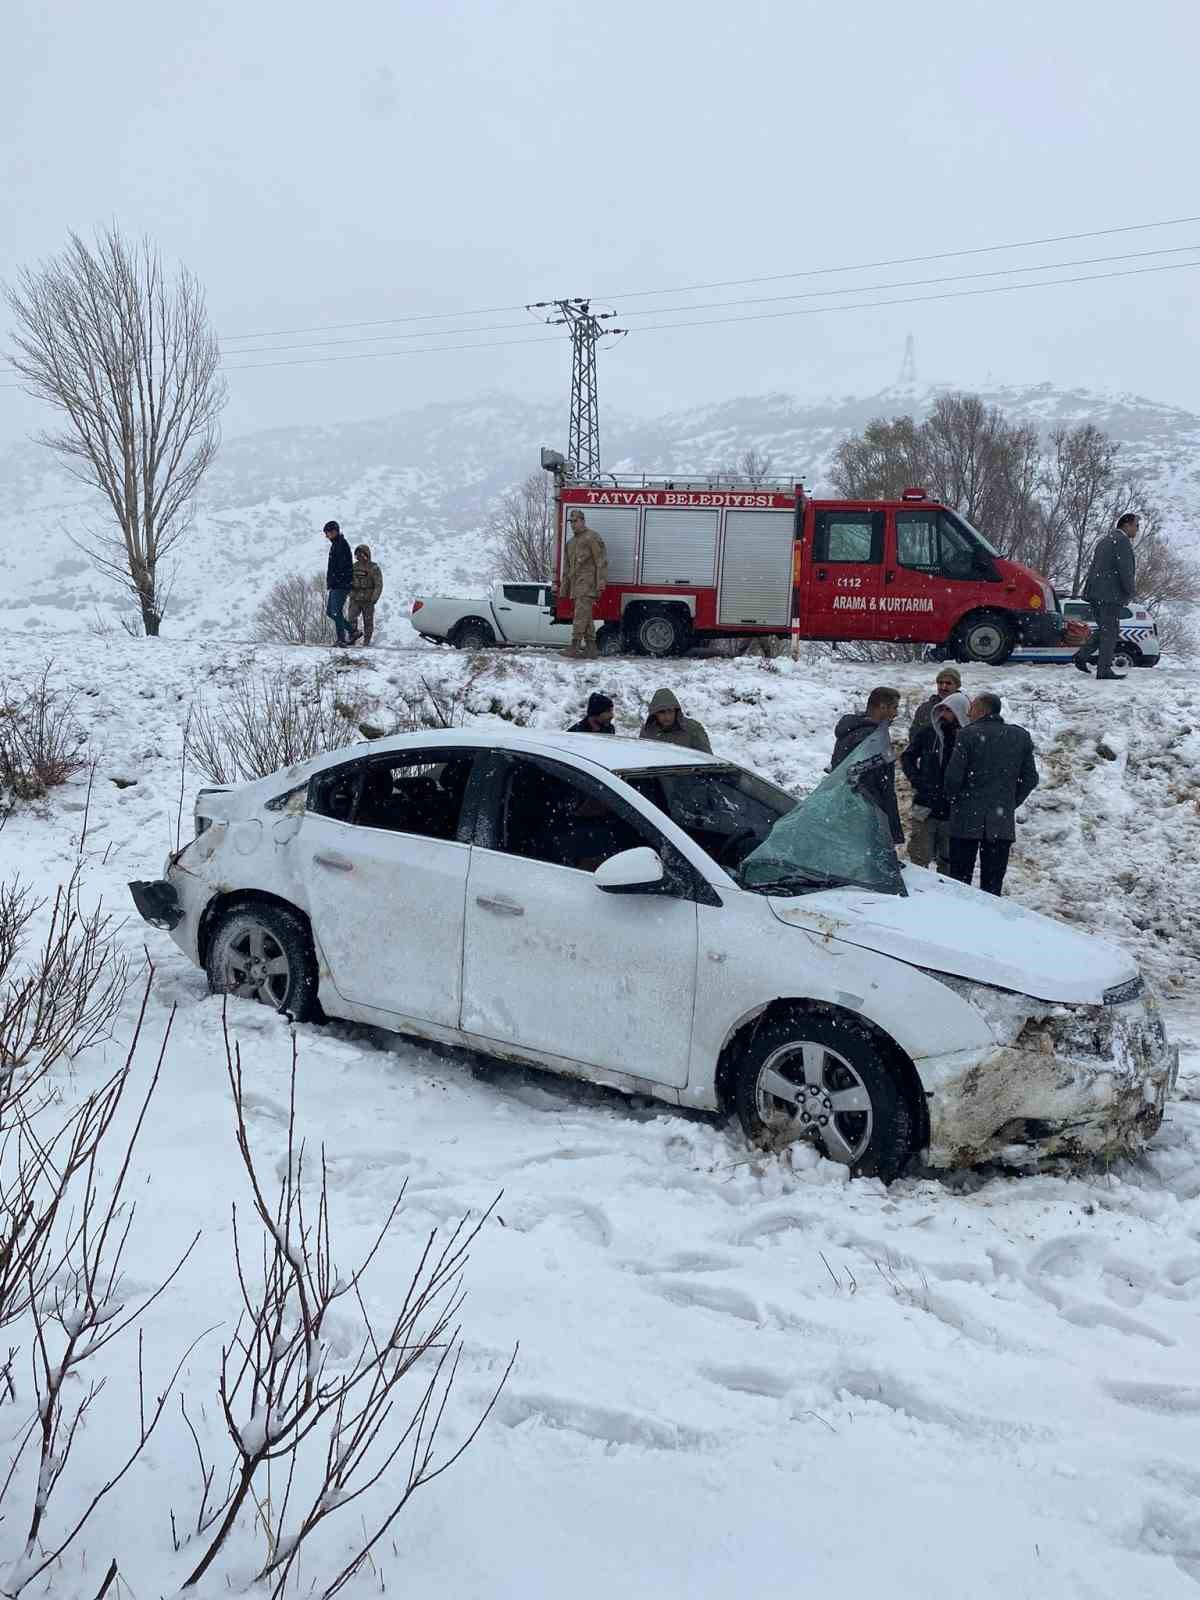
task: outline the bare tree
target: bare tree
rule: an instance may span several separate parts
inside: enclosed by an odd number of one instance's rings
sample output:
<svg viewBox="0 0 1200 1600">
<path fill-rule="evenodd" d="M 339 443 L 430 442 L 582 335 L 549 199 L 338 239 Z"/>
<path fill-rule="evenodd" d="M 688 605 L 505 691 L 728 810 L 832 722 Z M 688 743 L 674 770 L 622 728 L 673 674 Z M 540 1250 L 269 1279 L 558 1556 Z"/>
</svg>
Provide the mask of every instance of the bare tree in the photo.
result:
<svg viewBox="0 0 1200 1600">
<path fill-rule="evenodd" d="M 277 581 L 255 612 L 252 625 L 253 638 L 260 642 L 306 645 L 328 643 L 333 633 L 333 625 L 326 612 L 327 592 L 324 575 L 319 573 L 308 577 L 295 574 Z"/>
<path fill-rule="evenodd" d="M 219 374 L 219 352 L 200 285 L 185 267 L 169 280 L 158 251 L 146 237 L 134 244 L 112 225 L 90 245 L 74 232 L 65 251 L 34 268 L 23 269 L 3 294 L 16 323 L 8 358 L 28 392 L 50 405 L 62 418 L 61 430 L 39 436 L 72 474 L 105 496 L 118 530 L 76 540 L 102 573 L 118 582 L 136 603 L 146 635 L 158 635 L 169 582 L 163 560 L 189 528 L 192 497 L 217 450 L 226 386 Z"/>
<path fill-rule="evenodd" d="M 554 571 L 554 521 L 555 503 L 551 474 L 539 471 L 526 478 L 518 488 L 504 495 L 487 524 L 487 534 L 496 547 L 495 575 L 502 578 L 545 582 L 552 578 Z"/>
<path fill-rule="evenodd" d="M 925 457 L 920 429 L 912 417 L 902 416 L 890 419 L 876 418 L 869 422 L 861 433 L 843 440 L 835 452 L 831 475 L 834 488 L 847 499 L 883 499 L 898 497 L 907 486 L 922 483 L 925 473 Z"/>
<path fill-rule="evenodd" d="M 745 448 L 738 455 L 734 474 L 757 488 L 771 481 L 774 473 L 774 459 L 770 452 L 752 445 Z"/>
</svg>

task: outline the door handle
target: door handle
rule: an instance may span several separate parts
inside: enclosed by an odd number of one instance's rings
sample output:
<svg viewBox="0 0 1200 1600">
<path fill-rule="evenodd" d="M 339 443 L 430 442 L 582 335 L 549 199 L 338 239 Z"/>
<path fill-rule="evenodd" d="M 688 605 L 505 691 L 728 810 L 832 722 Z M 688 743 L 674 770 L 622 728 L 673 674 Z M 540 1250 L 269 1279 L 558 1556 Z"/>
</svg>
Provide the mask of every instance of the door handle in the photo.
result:
<svg viewBox="0 0 1200 1600">
<path fill-rule="evenodd" d="M 822 568 L 817 569 L 816 576 L 819 581 L 826 581 L 828 576 L 827 570 Z"/>
<path fill-rule="evenodd" d="M 885 583 L 889 584 L 893 582 L 895 577 L 895 571 L 891 569 L 887 569 L 885 572 Z"/>
<path fill-rule="evenodd" d="M 524 908 L 515 902 L 502 897 L 476 896 L 476 904 L 482 908 L 502 915 L 515 916 L 524 916 Z"/>
<path fill-rule="evenodd" d="M 331 854 L 315 853 L 313 859 L 316 864 L 340 872 L 352 872 L 354 868 L 354 863 L 339 854 Z"/>
<path fill-rule="evenodd" d="M 508 605 L 497 605 L 496 609 L 500 611 L 508 611 L 512 609 L 512 607 Z"/>
</svg>

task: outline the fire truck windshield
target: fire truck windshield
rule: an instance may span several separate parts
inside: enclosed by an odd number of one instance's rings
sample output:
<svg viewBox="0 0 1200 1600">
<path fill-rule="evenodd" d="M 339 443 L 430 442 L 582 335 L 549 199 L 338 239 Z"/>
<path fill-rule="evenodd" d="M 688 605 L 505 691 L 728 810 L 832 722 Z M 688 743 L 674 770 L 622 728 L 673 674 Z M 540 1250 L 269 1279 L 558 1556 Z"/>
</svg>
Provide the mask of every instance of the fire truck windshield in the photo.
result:
<svg viewBox="0 0 1200 1600">
<path fill-rule="evenodd" d="M 1001 554 L 981 532 L 970 523 L 966 517 L 959 513 L 954 513 L 954 519 L 969 536 L 992 557 L 1000 557 Z"/>
</svg>

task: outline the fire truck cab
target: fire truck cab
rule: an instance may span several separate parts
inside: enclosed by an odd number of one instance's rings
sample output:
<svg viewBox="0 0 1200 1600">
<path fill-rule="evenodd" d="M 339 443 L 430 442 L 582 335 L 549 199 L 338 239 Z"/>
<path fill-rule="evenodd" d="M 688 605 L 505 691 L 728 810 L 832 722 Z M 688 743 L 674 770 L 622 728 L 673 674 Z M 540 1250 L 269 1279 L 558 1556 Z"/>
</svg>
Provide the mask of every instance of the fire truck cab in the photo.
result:
<svg viewBox="0 0 1200 1600">
<path fill-rule="evenodd" d="M 565 622 L 574 608 L 560 588 L 569 511 L 579 507 L 608 549 L 608 585 L 594 608 L 601 648 L 662 656 L 679 653 L 705 638 L 788 634 L 815 640 L 871 640 L 932 645 L 959 659 L 1000 664 L 1017 648 L 1059 644 L 1066 626 L 1053 590 L 1041 575 L 1000 555 L 965 518 L 914 488 L 892 501 L 849 501 L 811 498 L 799 482 L 743 483 L 723 477 L 703 481 L 613 478 L 589 485 L 560 478 L 557 494 L 557 617 Z"/>
</svg>

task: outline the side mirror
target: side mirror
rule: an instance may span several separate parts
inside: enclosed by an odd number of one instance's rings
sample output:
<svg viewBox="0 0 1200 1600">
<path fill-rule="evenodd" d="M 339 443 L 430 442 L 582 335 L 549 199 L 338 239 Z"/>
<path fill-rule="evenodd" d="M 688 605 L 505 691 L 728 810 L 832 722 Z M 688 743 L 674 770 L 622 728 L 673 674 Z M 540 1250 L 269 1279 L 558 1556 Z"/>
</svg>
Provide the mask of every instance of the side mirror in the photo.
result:
<svg viewBox="0 0 1200 1600">
<path fill-rule="evenodd" d="M 617 854 L 602 862 L 592 874 L 598 889 L 614 894 L 648 892 L 660 887 L 664 879 L 663 864 L 658 854 L 650 847 L 637 847 Z"/>
</svg>

